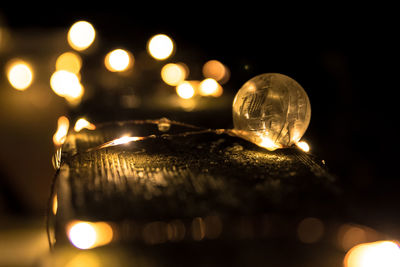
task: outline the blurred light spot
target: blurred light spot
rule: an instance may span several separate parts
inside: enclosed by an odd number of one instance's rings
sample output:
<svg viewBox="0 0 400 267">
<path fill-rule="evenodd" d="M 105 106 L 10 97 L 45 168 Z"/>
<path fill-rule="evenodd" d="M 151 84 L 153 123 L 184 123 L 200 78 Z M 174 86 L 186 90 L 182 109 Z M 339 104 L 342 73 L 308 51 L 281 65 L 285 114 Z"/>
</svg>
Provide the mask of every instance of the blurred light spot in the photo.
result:
<svg viewBox="0 0 400 267">
<path fill-rule="evenodd" d="M 68 237 L 71 243 L 76 247 L 82 249 L 88 249 L 100 246 L 105 245 L 111 242 L 113 238 L 113 229 L 108 223 L 104 222 L 92 222 L 77 221 L 70 223 L 67 227 L 67 231 Z"/>
<path fill-rule="evenodd" d="M 120 72 L 125 71 L 129 69 L 133 66 L 134 59 L 132 54 L 129 52 L 125 50 L 121 49 L 115 49 L 107 54 L 105 58 L 105 65 L 108 70 L 112 72 Z"/>
<path fill-rule="evenodd" d="M 88 22 L 84 21 L 78 21 L 72 25 L 68 33 L 68 42 L 70 46 L 74 49 L 78 51 L 81 51 L 87 49 L 93 42 L 95 38 L 95 30 L 93 26 Z"/>
<path fill-rule="evenodd" d="M 78 132 L 85 128 L 86 129 L 91 130 L 95 130 L 96 128 L 96 126 L 88 121 L 84 118 L 81 118 L 76 121 L 74 128 L 75 131 Z"/>
<path fill-rule="evenodd" d="M 230 72 L 228 68 L 218 60 L 211 60 L 207 62 L 203 65 L 202 73 L 203 71 L 203 76 L 207 78 L 212 78 L 222 84 L 226 83 L 229 80 L 230 76 Z"/>
<path fill-rule="evenodd" d="M 367 243 L 361 244 L 356 246 L 349 250 L 344 259 L 344 266 L 347 267 L 396 267 L 400 266 L 400 250 L 399 246 L 395 242 L 389 241 L 377 241 L 379 242 Z"/>
<path fill-rule="evenodd" d="M 99 267 L 103 266 L 99 257 L 99 256 L 93 253 L 85 251 L 86 252 L 82 252 L 73 257 L 65 266 L 66 267 L 84 267 L 82 266 L 89 267 Z"/>
<path fill-rule="evenodd" d="M 195 217 L 192 222 L 191 229 L 193 239 L 198 241 L 202 240 L 205 236 L 205 224 L 203 219 L 199 217 Z"/>
<path fill-rule="evenodd" d="M 207 216 L 204 220 L 206 232 L 205 230 L 205 236 L 210 239 L 213 239 L 218 238 L 222 231 L 222 224 L 221 219 L 217 216 Z"/>
<path fill-rule="evenodd" d="M 175 220 L 168 223 L 167 228 L 167 236 L 168 240 L 173 241 L 179 241 L 184 239 L 186 230 L 183 222 L 179 220 Z"/>
<path fill-rule="evenodd" d="M 58 120 L 58 126 L 56 132 L 53 136 L 53 142 L 56 146 L 60 146 L 64 143 L 68 132 L 69 126 L 69 121 L 67 117 L 64 116 L 60 116 Z"/>
<path fill-rule="evenodd" d="M 162 34 L 160 34 L 153 36 L 149 41 L 147 47 L 148 53 L 154 58 L 158 60 L 163 60 L 167 58 L 173 53 L 174 49 L 174 44 L 171 38 L 166 35 Z"/>
<path fill-rule="evenodd" d="M 57 195 L 58 194 L 54 195 L 52 203 L 52 211 L 54 215 L 56 215 L 58 207 L 58 202 Z"/>
<path fill-rule="evenodd" d="M 296 143 L 297 147 L 299 147 L 301 150 L 305 152 L 309 152 L 310 151 L 310 147 L 307 142 L 303 141 L 298 142 Z"/>
<path fill-rule="evenodd" d="M 366 230 L 361 227 L 353 225 L 347 224 L 340 226 L 340 228 L 338 234 L 338 239 L 340 247 L 344 250 L 347 251 L 354 246 L 368 241 L 367 234 Z"/>
<path fill-rule="evenodd" d="M 59 70 L 54 72 L 50 79 L 50 84 L 53 91 L 58 95 L 65 98 L 69 101 L 73 101 L 81 98 L 84 92 L 83 86 L 81 84 L 78 77 L 74 73 L 67 71 L 63 70 Z"/>
<path fill-rule="evenodd" d="M 80 56 L 76 53 L 72 52 L 65 52 L 58 57 L 56 61 L 56 70 L 64 70 L 77 74 L 79 73 L 82 65 L 82 60 Z"/>
<path fill-rule="evenodd" d="M 187 76 L 187 72 L 185 67 L 183 65 L 179 64 L 169 63 L 164 66 L 161 71 L 161 76 L 163 81 L 169 85 L 174 86 L 178 85 L 179 84 L 185 80 Z"/>
<path fill-rule="evenodd" d="M 320 220 L 316 218 L 313 218 L 309 217 L 311 218 L 306 218 L 299 223 L 297 230 L 297 234 L 300 241 L 304 243 L 314 243 L 319 241 L 323 235 L 324 233 L 324 226 L 321 220 Z"/>
<path fill-rule="evenodd" d="M 20 90 L 24 90 L 28 88 L 31 84 L 33 80 L 33 71 L 30 65 L 27 63 L 21 60 L 12 60 L 6 65 L 8 65 L 7 70 L 7 76 L 10 83 L 15 89 Z"/>
<path fill-rule="evenodd" d="M 223 91 L 222 87 L 219 85 L 217 81 L 212 78 L 208 78 L 204 80 L 199 84 L 199 94 L 203 96 L 211 96 L 218 97 L 222 95 Z"/>
<path fill-rule="evenodd" d="M 195 94 L 195 90 L 193 86 L 190 82 L 185 81 L 185 82 L 180 83 L 176 88 L 176 93 L 177 91 L 178 96 L 184 99 L 188 99 L 192 98 Z"/>
<path fill-rule="evenodd" d="M 167 224 L 164 222 L 160 222 L 156 221 L 158 222 L 154 222 L 146 224 L 143 229 L 143 238 L 146 243 L 151 244 L 158 244 L 163 243 L 167 241 Z"/>
</svg>

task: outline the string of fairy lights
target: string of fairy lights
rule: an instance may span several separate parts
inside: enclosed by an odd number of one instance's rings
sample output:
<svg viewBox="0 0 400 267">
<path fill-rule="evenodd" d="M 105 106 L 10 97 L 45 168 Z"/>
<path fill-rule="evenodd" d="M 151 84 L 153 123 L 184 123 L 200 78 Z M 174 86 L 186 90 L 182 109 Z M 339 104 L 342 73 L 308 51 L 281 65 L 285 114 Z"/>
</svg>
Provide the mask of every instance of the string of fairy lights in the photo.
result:
<svg viewBox="0 0 400 267">
<path fill-rule="evenodd" d="M 96 39 L 96 31 L 92 24 L 86 21 L 78 21 L 71 26 L 66 39 L 72 50 L 63 52 L 57 57 L 54 68 L 49 80 L 49 86 L 53 92 L 72 106 L 79 105 L 85 94 L 85 88 L 81 75 L 83 60 L 80 53 L 90 47 Z M 347 267 L 362 267 L 379 266 L 392 267 L 400 265 L 400 250 L 397 242 L 389 240 L 372 229 L 358 225 L 344 224 L 334 231 L 337 236 L 338 247 L 347 253 L 342 263 Z M 182 99 L 190 99 L 196 96 L 217 98 L 223 96 L 223 86 L 230 78 L 229 68 L 219 61 L 214 59 L 206 62 L 202 68 L 203 80 L 188 80 L 190 71 L 188 65 L 182 62 L 168 62 L 160 68 L 160 77 L 166 85 L 174 87 L 176 95 Z M 222 220 L 216 216 L 197 217 L 188 223 L 177 220 L 162 222 L 150 222 L 142 226 L 142 232 L 143 241 L 150 244 L 179 241 L 188 236 L 195 241 L 217 238 L 227 230 L 228 225 L 223 224 Z M 110 222 L 71 221 L 67 226 L 65 230 L 71 244 L 80 249 L 90 249 L 108 244 L 116 240 L 120 229 Z M 238 129 L 204 129 L 163 118 L 158 120 L 115 122 L 121 124 L 153 123 L 158 125 L 158 129 L 165 134 L 172 125 L 178 125 L 194 128 L 192 133 L 212 132 L 216 134 L 229 134 L 243 138 L 269 150 L 279 148 L 267 138 L 255 139 L 246 135 L 248 132 L 238 131 Z M 35 65 L 23 58 L 11 58 L 5 66 L 7 79 L 11 87 L 20 91 L 27 90 L 35 81 Z M 67 116 L 60 116 L 57 122 L 57 129 L 53 137 L 57 157 L 61 158 L 61 148 L 66 140 L 69 131 L 95 130 L 101 128 L 105 124 L 93 124 L 85 118 L 78 118 L 73 125 Z M 135 67 L 135 55 L 130 51 L 121 48 L 117 48 L 104 55 L 104 69 L 114 73 L 128 72 Z M 316 243 L 328 232 L 326 224 L 317 218 L 306 218 L 297 225 L 297 236 L 301 242 L 309 244 Z M 172 38 L 164 34 L 157 34 L 149 39 L 146 49 L 149 55 L 157 61 L 164 61 L 171 57 L 176 51 L 176 45 Z M 159 136 L 122 136 L 92 149 L 99 149 L 135 142 Z M 310 149 L 308 143 L 298 138 L 295 143 L 297 147 L 306 152 Z M 56 215 L 58 207 L 57 195 L 53 196 L 52 203 L 52 213 Z M 153 233 L 164 233 L 157 236 Z M 57 168 L 61 167 L 59 162 Z"/>
</svg>

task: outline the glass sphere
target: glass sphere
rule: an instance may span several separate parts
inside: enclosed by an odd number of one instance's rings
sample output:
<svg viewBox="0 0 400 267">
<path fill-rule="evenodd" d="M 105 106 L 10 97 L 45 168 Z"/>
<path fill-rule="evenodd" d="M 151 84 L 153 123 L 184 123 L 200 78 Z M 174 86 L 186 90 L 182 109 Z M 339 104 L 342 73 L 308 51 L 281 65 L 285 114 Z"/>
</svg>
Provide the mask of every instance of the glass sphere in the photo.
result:
<svg viewBox="0 0 400 267">
<path fill-rule="evenodd" d="M 285 75 L 276 73 L 265 73 L 257 76 L 251 79 L 244 84 L 237 93 L 233 102 L 233 114 L 234 132 L 238 135 L 262 147 L 272 150 L 279 148 L 287 147 L 298 142 L 305 132 L 309 124 L 311 115 L 311 109 L 309 99 L 301 85 L 291 78 Z"/>
</svg>

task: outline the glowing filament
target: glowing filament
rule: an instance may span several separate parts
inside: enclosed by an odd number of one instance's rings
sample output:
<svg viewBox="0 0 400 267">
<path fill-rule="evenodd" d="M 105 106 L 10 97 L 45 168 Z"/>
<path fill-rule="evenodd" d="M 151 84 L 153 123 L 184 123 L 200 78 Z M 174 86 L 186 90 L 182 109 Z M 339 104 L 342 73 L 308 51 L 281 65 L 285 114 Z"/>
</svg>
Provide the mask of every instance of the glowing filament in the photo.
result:
<svg viewBox="0 0 400 267">
<path fill-rule="evenodd" d="M 111 242 L 113 238 L 113 229 L 108 223 L 104 222 L 94 222 L 76 221 L 71 223 L 67 227 L 67 234 L 70 241 L 74 246 L 80 249 L 88 249 L 100 246 L 105 245 Z"/>
<path fill-rule="evenodd" d="M 81 51 L 87 49 L 93 42 L 95 38 L 95 30 L 93 26 L 88 22 L 84 21 L 78 21 L 72 25 L 68 33 L 68 42 L 70 46 L 74 49 L 78 51 Z"/>
<path fill-rule="evenodd" d="M 133 56 L 128 51 L 121 49 L 115 49 L 107 54 L 105 58 L 105 65 L 108 70 L 112 72 L 120 72 L 125 71 L 132 67 L 133 63 Z"/>
<path fill-rule="evenodd" d="M 16 89 L 21 91 L 27 89 L 31 84 L 33 80 L 33 72 L 31 66 L 27 63 L 23 61 L 19 60 L 15 60 L 17 61 L 12 62 L 8 68 L 7 75 L 9 81 L 12 86 Z"/>
<path fill-rule="evenodd" d="M 166 35 L 162 34 L 159 34 L 154 36 L 149 40 L 148 44 L 147 49 L 150 55 L 154 58 L 158 60 L 162 60 L 166 59 L 171 55 L 174 50 L 174 45 L 172 39 Z"/>
<path fill-rule="evenodd" d="M 91 130 L 95 130 L 96 128 L 96 126 L 88 121 L 84 118 L 81 118 L 76 121 L 74 128 L 75 131 L 78 132 L 85 128 L 86 129 Z"/>
<path fill-rule="evenodd" d="M 123 136 L 123 137 L 116 139 L 115 139 L 100 146 L 99 148 L 103 148 L 120 145 L 130 143 L 128 142 L 132 142 L 145 139 L 144 137 L 137 137 Z"/>
<path fill-rule="evenodd" d="M 299 141 L 301 142 L 297 142 L 296 144 L 299 148 L 305 152 L 309 152 L 310 151 L 310 147 L 307 142 L 303 141 Z"/>
<path fill-rule="evenodd" d="M 56 146 L 60 146 L 64 143 L 68 132 L 69 126 L 69 121 L 67 117 L 63 116 L 60 116 L 58 120 L 58 127 L 56 132 L 53 136 L 53 142 Z"/>
</svg>

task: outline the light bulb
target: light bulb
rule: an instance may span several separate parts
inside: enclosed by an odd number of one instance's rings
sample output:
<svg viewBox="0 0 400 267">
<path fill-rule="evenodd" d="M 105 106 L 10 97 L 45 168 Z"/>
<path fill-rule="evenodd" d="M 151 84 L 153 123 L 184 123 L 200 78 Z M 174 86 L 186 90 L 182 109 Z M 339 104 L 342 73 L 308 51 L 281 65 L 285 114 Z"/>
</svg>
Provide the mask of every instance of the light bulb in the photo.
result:
<svg viewBox="0 0 400 267">
<path fill-rule="evenodd" d="M 276 73 L 267 73 L 256 76 L 245 83 L 240 89 L 236 95 L 233 104 L 233 114 L 234 132 L 238 135 L 245 139 L 269 150 L 273 150 L 290 146 L 298 142 L 305 132 L 309 124 L 311 116 L 311 109 L 309 99 L 301 85 L 291 78 L 285 75 Z"/>
</svg>

